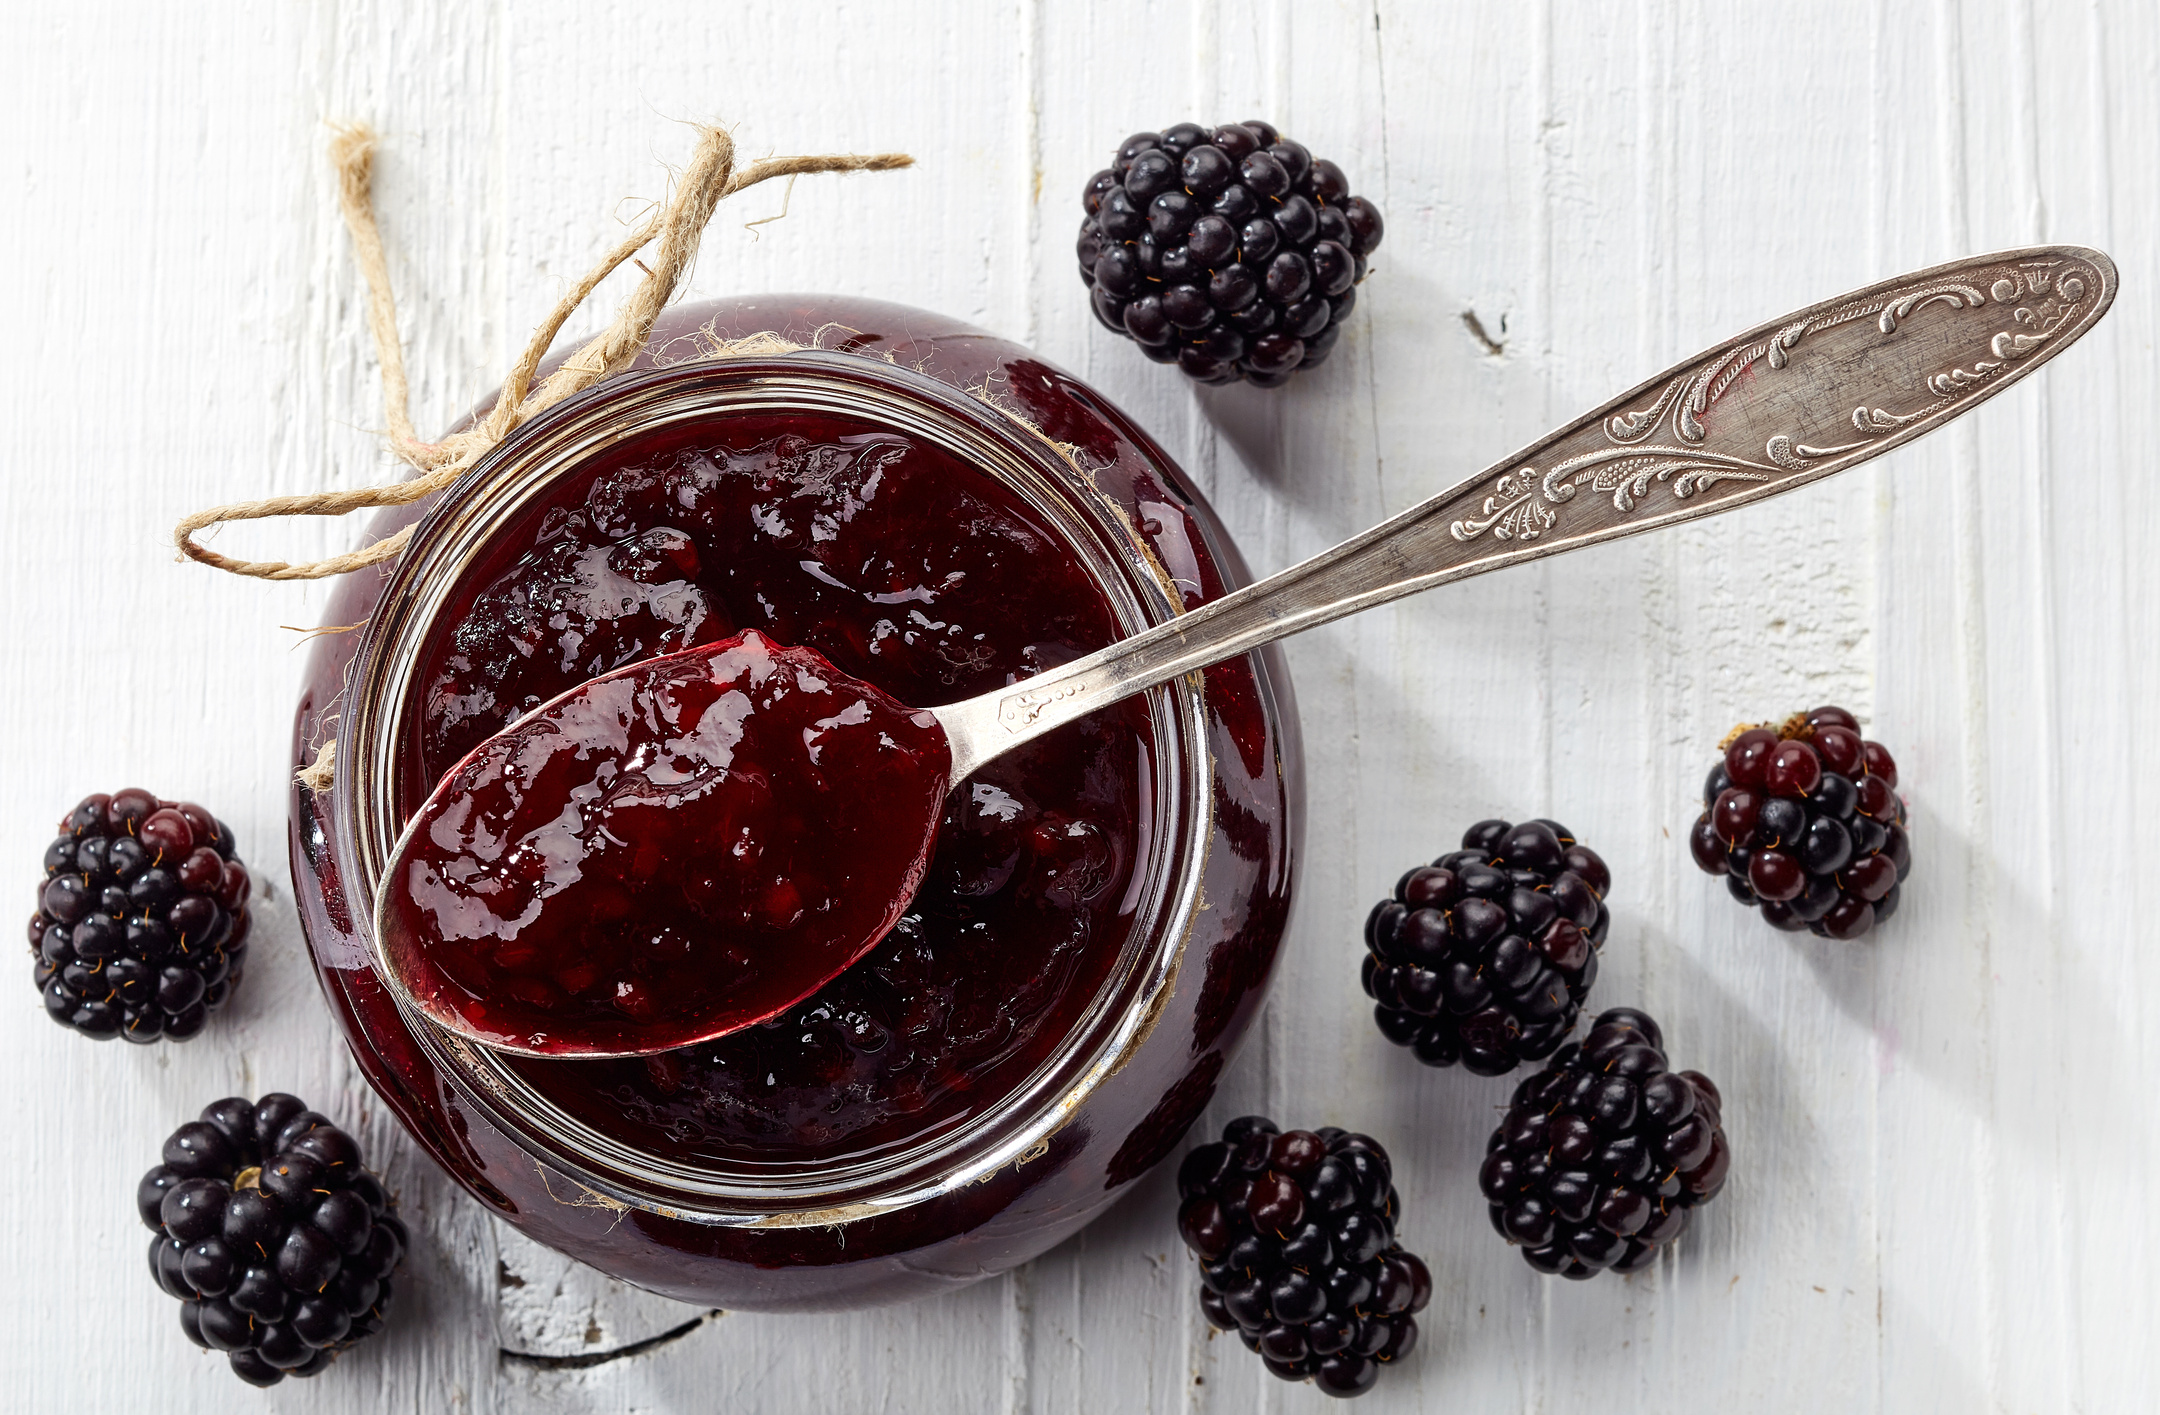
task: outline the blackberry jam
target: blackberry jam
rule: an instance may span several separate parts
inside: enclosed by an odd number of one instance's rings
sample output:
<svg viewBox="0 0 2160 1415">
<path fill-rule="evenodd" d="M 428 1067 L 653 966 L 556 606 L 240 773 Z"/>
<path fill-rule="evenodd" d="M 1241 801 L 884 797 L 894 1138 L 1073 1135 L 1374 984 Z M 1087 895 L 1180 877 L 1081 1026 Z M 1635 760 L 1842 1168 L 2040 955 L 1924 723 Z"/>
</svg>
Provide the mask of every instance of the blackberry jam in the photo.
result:
<svg viewBox="0 0 2160 1415">
<path fill-rule="evenodd" d="M 553 487 L 525 549 L 513 535 L 472 576 L 479 593 L 452 602 L 417 674 L 426 687 L 421 749 L 403 781 L 404 815 L 481 739 L 593 674 L 754 627 L 916 707 L 967 698 L 1077 658 L 1118 638 L 1112 608 L 1042 517 L 1006 488 L 937 447 L 842 416 L 748 413 L 614 447 Z M 1031 1067 L 1069 1029 L 1113 962 L 1132 861 L 1141 848 L 1140 754 L 1146 710 L 1125 703 L 984 766 L 947 803 L 930 870 L 912 907 L 882 945 L 819 994 L 756 1030 L 652 1060 L 508 1063 L 532 1084 L 589 1125 L 634 1129 L 641 1144 L 686 1158 L 824 1153 L 870 1146 L 955 1119 L 974 1096 Z M 844 862 L 804 861 L 806 870 L 839 869 Z M 858 804 L 865 814 L 880 809 L 875 790 Z"/>
<path fill-rule="evenodd" d="M 1244 583 L 1243 566 L 1168 459 L 1096 393 L 1017 348 L 937 317 L 868 302 L 770 297 L 674 311 L 635 371 L 533 422 L 437 506 L 386 514 L 379 535 L 428 513 L 393 575 L 343 584 L 329 614 L 366 632 L 323 639 L 296 726 L 295 758 L 339 738 L 333 792 L 294 796 L 294 867 L 301 914 L 325 986 L 366 1073 L 415 1134 L 474 1193 L 534 1236 L 628 1280 L 687 1299 L 754 1309 L 852 1305 L 952 1287 L 1025 1261 L 1073 1231 L 1178 1144 L 1257 1008 L 1287 914 L 1298 820 L 1294 718 L 1273 656 L 1256 654 L 1095 715 L 990 763 L 948 796 L 921 890 L 884 940 L 806 1001 L 718 1041 L 619 1062 L 520 1057 L 472 1045 L 397 1007 L 374 972 L 367 916 L 387 845 L 446 768 L 488 735 L 566 689 L 632 662 L 750 632 L 808 649 L 902 703 L 934 707 L 1049 669 Z M 825 350 L 707 358 L 712 341 L 767 331 Z"/>
</svg>

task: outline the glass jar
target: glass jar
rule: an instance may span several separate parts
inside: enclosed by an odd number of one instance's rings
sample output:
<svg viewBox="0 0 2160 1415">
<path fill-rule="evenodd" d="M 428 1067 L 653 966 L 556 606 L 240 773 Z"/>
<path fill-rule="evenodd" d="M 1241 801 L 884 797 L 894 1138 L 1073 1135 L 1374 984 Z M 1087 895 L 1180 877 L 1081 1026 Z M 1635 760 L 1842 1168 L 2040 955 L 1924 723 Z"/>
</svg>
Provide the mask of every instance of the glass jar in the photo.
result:
<svg viewBox="0 0 2160 1415">
<path fill-rule="evenodd" d="M 395 564 L 346 576 L 333 595 L 326 622 L 366 627 L 317 639 L 295 723 L 294 765 L 337 738 L 334 786 L 320 795 L 295 787 L 291 818 L 292 865 L 301 924 L 334 1015 L 368 1079 L 419 1142 L 471 1193 L 530 1236 L 622 1279 L 686 1301 L 755 1311 L 855 1306 L 951 1289 L 1027 1261 L 1073 1233 L 1172 1150 L 1201 1110 L 1258 1008 L 1287 919 L 1301 824 L 1296 719 L 1283 669 L 1271 649 L 1154 691 L 1143 700 L 1147 842 L 1134 861 L 1128 927 L 1103 981 L 1027 1074 L 934 1131 L 863 1154 L 683 1161 L 563 1106 L 504 1059 L 399 1008 L 375 973 L 369 916 L 379 870 L 412 799 L 421 650 L 472 595 L 474 576 L 562 482 L 626 439 L 772 413 L 841 415 L 938 446 L 1012 491 L 1059 537 L 1129 634 L 1236 588 L 1249 577 L 1222 529 L 1167 456 L 1099 394 L 1021 348 L 940 316 L 864 300 L 772 295 L 684 306 L 668 312 L 633 370 L 533 420 L 441 498 L 378 515 L 374 536 L 421 522 Z M 805 348 L 744 354 L 720 346 L 762 333 Z"/>
</svg>

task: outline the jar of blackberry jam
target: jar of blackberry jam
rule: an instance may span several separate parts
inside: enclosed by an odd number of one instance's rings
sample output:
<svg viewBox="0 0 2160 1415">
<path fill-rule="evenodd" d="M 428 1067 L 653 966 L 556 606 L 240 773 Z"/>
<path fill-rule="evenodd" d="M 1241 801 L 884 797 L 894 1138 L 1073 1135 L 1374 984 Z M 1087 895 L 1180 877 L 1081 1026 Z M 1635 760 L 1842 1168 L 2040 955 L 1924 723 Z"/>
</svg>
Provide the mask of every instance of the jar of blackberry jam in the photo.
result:
<svg viewBox="0 0 2160 1415">
<path fill-rule="evenodd" d="M 957 700 L 1049 668 L 1239 587 L 1248 574 L 1217 522 L 1166 455 L 1098 393 L 1019 347 L 939 316 L 866 300 L 772 295 L 682 307 L 666 315 L 634 369 L 533 421 L 439 499 L 379 516 L 375 536 L 420 522 L 398 562 L 342 581 L 326 620 L 365 628 L 317 639 L 295 725 L 295 766 L 337 738 L 334 786 L 292 796 L 292 860 L 300 918 L 332 1010 L 367 1077 L 418 1140 L 475 1196 L 532 1237 L 630 1282 L 689 1301 L 757 1311 L 849 1307 L 951 1289 L 1027 1261 L 1074 1232 L 1178 1146 L 1257 1011 L 1287 919 L 1301 819 L 1295 711 L 1273 650 L 1224 664 L 1079 723 L 990 764 L 951 793 L 925 885 L 892 935 L 804 1003 L 722 1040 L 630 1061 L 553 1060 L 493 1053 L 400 1009 L 373 968 L 369 902 L 398 829 L 466 749 L 557 692 L 611 668 L 750 629 L 801 646 L 917 707 Z M 747 355 L 721 345 L 768 332 L 800 350 Z"/>
</svg>

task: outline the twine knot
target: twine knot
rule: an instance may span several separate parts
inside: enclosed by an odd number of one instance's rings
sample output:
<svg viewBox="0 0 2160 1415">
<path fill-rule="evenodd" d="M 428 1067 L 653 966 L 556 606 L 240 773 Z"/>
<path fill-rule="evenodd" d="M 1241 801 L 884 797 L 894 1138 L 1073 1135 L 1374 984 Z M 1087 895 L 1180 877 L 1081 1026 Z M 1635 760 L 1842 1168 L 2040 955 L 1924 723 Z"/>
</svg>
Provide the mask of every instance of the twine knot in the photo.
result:
<svg viewBox="0 0 2160 1415">
<path fill-rule="evenodd" d="M 393 484 L 340 492 L 262 498 L 212 508 L 185 517 L 175 529 L 175 544 L 184 557 L 234 574 L 271 580 L 317 579 L 394 559 L 410 541 L 412 525 L 357 551 L 303 564 L 236 559 L 209 549 L 196 539 L 198 533 L 227 522 L 301 515 L 339 516 L 358 510 L 410 504 L 447 488 L 521 425 L 555 405 L 625 370 L 644 347 L 656 319 L 677 292 L 719 201 L 763 181 L 807 173 L 890 170 L 913 165 L 906 154 L 798 156 L 764 159 L 736 169 L 733 139 L 719 127 L 702 126 L 692 157 L 669 200 L 604 257 L 559 301 L 534 332 L 506 379 L 494 406 L 473 426 L 432 443 L 421 439 L 410 420 L 408 384 L 385 253 L 371 200 L 375 133 L 363 126 L 338 127 L 330 144 L 340 207 L 369 290 L 368 321 L 380 362 L 389 447 L 417 476 Z M 563 325 L 609 274 L 657 241 L 647 272 L 605 331 L 578 349 L 535 388 L 533 379 Z M 327 754 L 313 769 L 329 777 Z"/>
</svg>

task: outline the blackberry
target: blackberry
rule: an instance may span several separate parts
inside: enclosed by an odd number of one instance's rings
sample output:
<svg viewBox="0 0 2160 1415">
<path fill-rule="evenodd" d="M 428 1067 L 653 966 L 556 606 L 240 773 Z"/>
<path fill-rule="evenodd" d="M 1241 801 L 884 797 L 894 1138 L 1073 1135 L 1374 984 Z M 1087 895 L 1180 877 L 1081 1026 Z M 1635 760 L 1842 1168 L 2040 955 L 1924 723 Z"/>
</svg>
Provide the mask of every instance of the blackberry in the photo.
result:
<svg viewBox="0 0 2160 1415">
<path fill-rule="evenodd" d="M 1386 1153 L 1372 1138 L 1334 1128 L 1281 1132 L 1267 1119 L 1248 1115 L 1226 1125 L 1222 1140 L 1189 1152 L 1179 1169 L 1179 1233 L 1200 1264 L 1200 1309 L 1214 1327 L 1234 1332 L 1282 1380 L 1312 1379 L 1328 1395 L 1350 1397 L 1372 1388 L 1382 1366 L 1408 1355 L 1417 1341 L 1416 1315 L 1431 1298 L 1431 1276 L 1424 1263 L 1394 1241 L 1399 1206 Z"/>
<path fill-rule="evenodd" d="M 181 1301 L 180 1324 L 194 1343 L 227 1353 L 233 1371 L 252 1385 L 273 1386 L 286 1376 L 313 1377 L 343 1351 L 381 1329 L 391 1297 L 391 1277 L 410 1241 L 381 1182 L 363 1168 L 359 1144 L 292 1095 L 273 1093 L 254 1103 L 238 1096 L 216 1101 L 164 1141 L 163 1162 L 143 1176 L 137 1191 L 138 1213 L 155 1234 L 148 1251 L 151 1274 L 160 1289 Z"/>
<path fill-rule="evenodd" d="M 1610 925 L 1603 898 L 1611 880 L 1603 860 L 1557 822 L 1540 819 L 1515 825 L 1503 820 L 1482 821 L 1465 832 L 1461 849 L 1405 874 L 1367 917 L 1362 979 L 1382 1034 L 1433 1067 L 1459 1063 L 1478 1075 L 1498 1075 L 1552 1054 L 1572 1029 L 1599 968 L 1597 954 Z"/>
<path fill-rule="evenodd" d="M 1615 1008 L 1600 1015 L 1583 1043 L 1564 1046 L 1545 1069 L 1519 1084 L 1503 1123 L 1491 1136 L 1479 1179 L 1494 1226 L 1536 1270 L 1582 1280 L 1607 1267 L 1627 1273 L 1643 1266 L 1687 1227 L 1692 1209 L 1717 1197 L 1730 1167 L 1730 1149 L 1721 1124 L 1721 1097 L 1715 1085 L 1698 1072 L 1669 1072 L 1656 1022 L 1635 1009 Z"/>
<path fill-rule="evenodd" d="M 1704 784 L 1704 810 L 1690 831 L 1690 852 L 1704 872 L 1725 876 L 1733 897 L 1758 909 L 1774 927 L 1845 940 L 1858 939 L 1894 913 L 1912 862 L 1904 802 L 1896 795 L 1897 765 L 1882 744 L 1862 739 L 1856 717 L 1841 708 L 1827 705 L 1789 719 L 1781 727 L 1753 726 L 1735 730 Z"/>
<path fill-rule="evenodd" d="M 192 803 L 162 801 L 143 790 L 89 795 L 65 817 L 45 854 L 39 906 L 27 929 L 39 988 L 51 1018 L 99 1041 L 119 1036 L 136 1043 L 191 1039 L 230 997 L 243 973 L 249 928 L 250 874 L 236 857 L 231 829 Z"/>
<path fill-rule="evenodd" d="M 1352 196 L 1342 170 L 1256 119 L 1208 130 L 1189 122 L 1127 138 L 1110 166 L 1088 180 L 1077 252 L 1096 316 L 1107 328 L 1136 341 L 1151 360 L 1176 364 L 1200 383 L 1248 382 L 1271 388 L 1327 358 L 1385 228 L 1379 210 L 1365 198 Z"/>
</svg>

